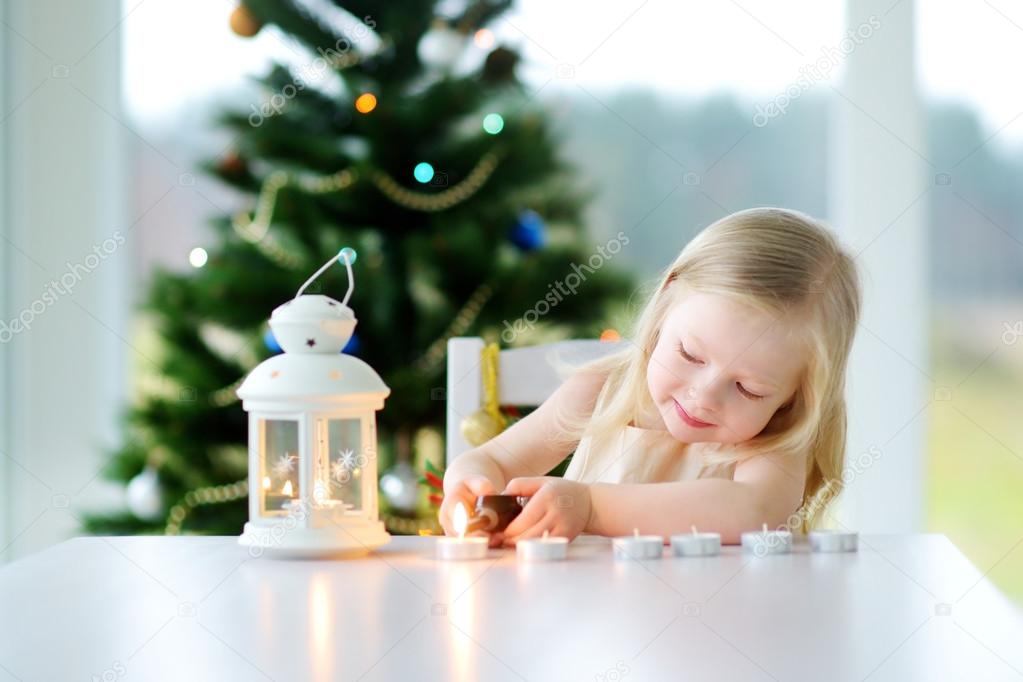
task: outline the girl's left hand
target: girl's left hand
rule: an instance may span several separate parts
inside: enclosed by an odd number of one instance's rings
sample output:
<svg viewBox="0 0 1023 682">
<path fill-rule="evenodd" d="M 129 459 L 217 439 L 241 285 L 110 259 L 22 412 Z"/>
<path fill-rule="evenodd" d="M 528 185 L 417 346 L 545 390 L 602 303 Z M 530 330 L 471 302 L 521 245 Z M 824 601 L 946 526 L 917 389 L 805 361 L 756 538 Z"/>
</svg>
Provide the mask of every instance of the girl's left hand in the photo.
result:
<svg viewBox="0 0 1023 682">
<path fill-rule="evenodd" d="M 520 513 L 502 533 L 504 544 L 514 546 L 518 540 L 541 536 L 546 529 L 551 536 L 567 537 L 570 541 L 585 529 L 592 509 L 589 485 L 557 477 L 546 476 L 517 478 L 510 480 L 502 494 L 531 496 L 530 500 Z"/>
</svg>

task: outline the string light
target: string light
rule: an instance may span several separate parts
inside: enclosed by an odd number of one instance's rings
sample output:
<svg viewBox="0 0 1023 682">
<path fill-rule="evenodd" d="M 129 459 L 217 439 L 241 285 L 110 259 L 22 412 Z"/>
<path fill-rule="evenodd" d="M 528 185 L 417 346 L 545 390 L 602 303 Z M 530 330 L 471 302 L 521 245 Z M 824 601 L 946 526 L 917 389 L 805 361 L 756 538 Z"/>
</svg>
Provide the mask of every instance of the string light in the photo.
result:
<svg viewBox="0 0 1023 682">
<path fill-rule="evenodd" d="M 488 49 L 492 47 L 495 41 L 494 34 L 489 29 L 481 28 L 474 35 L 474 42 L 476 46 L 482 49 Z"/>
<path fill-rule="evenodd" d="M 494 135 L 500 133 L 504 126 L 504 119 L 499 113 L 490 113 L 483 118 L 483 129 L 488 133 Z"/>
<path fill-rule="evenodd" d="M 367 114 L 373 111 L 377 105 L 377 97 L 371 93 L 362 93 L 355 101 L 355 109 L 361 113 Z"/>
<path fill-rule="evenodd" d="M 340 250 L 337 259 L 339 263 L 344 264 L 344 258 L 347 257 L 348 263 L 353 265 L 357 259 L 357 252 L 350 247 L 345 247 Z"/>
<path fill-rule="evenodd" d="M 197 247 L 192 249 L 189 255 L 189 261 L 192 266 L 196 268 L 201 268 L 208 262 L 208 253 L 203 247 Z"/>
<path fill-rule="evenodd" d="M 425 162 L 421 162 L 416 165 L 413 171 L 413 175 L 418 182 L 425 184 L 430 182 L 434 176 L 435 171 L 431 164 Z"/>
</svg>

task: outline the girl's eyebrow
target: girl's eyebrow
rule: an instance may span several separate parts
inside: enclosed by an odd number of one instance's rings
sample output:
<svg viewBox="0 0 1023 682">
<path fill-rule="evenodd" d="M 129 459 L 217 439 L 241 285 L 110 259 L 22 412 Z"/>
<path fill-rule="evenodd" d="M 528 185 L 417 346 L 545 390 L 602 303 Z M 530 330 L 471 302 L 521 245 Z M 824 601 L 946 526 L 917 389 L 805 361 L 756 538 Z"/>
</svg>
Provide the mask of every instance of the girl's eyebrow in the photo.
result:
<svg viewBox="0 0 1023 682">
<path fill-rule="evenodd" d="M 759 385 L 765 386 L 773 390 L 778 390 L 779 386 L 771 380 L 757 377 L 748 373 L 740 373 L 743 378 Z M 699 337 L 692 333 L 688 333 L 690 339 L 696 342 L 698 346 L 702 349 L 706 347 Z"/>
</svg>

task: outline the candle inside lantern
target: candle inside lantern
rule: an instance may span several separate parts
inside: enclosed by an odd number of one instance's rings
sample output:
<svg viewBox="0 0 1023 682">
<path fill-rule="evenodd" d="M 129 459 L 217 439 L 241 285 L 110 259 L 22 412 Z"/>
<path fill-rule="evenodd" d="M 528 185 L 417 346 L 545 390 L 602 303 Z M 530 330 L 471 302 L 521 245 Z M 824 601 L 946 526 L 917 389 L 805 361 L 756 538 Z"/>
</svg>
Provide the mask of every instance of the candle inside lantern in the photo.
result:
<svg viewBox="0 0 1023 682">
<path fill-rule="evenodd" d="M 549 530 L 544 530 L 542 537 L 519 540 L 516 544 L 517 557 L 521 560 L 530 561 L 548 561 L 565 559 L 567 554 L 568 539 L 564 537 L 549 536 Z"/>
<path fill-rule="evenodd" d="M 765 522 L 760 531 L 749 531 L 741 534 L 741 543 L 744 550 L 752 552 L 759 557 L 768 554 L 778 554 L 791 552 L 792 544 L 792 533 L 784 530 L 769 531 Z"/>
<path fill-rule="evenodd" d="M 695 525 L 691 527 L 692 532 L 688 534 L 684 533 L 671 536 L 671 544 L 673 552 L 676 556 L 711 556 L 720 554 L 721 540 L 720 534 L 712 532 L 699 533 Z"/>
<path fill-rule="evenodd" d="M 616 537 L 612 541 L 615 558 L 621 560 L 629 560 L 661 558 L 663 551 L 663 537 L 656 535 L 640 535 L 637 527 L 632 535 Z"/>
<path fill-rule="evenodd" d="M 813 530 L 808 534 L 812 552 L 845 552 L 858 551 L 858 534 L 852 531 L 830 530 Z"/>
<path fill-rule="evenodd" d="M 486 557 L 489 541 L 488 536 L 474 536 L 466 537 L 465 533 L 468 522 L 468 513 L 464 504 L 457 503 L 452 513 L 452 522 L 458 535 L 450 537 L 439 537 L 437 541 L 437 558 L 447 560 L 466 560 L 481 559 Z"/>
<path fill-rule="evenodd" d="M 263 478 L 263 492 L 265 499 L 266 508 L 269 510 L 282 510 L 286 512 L 296 507 L 300 501 L 295 495 L 292 482 L 289 480 L 282 485 L 279 490 L 273 490 L 271 481 L 269 476 Z"/>
</svg>

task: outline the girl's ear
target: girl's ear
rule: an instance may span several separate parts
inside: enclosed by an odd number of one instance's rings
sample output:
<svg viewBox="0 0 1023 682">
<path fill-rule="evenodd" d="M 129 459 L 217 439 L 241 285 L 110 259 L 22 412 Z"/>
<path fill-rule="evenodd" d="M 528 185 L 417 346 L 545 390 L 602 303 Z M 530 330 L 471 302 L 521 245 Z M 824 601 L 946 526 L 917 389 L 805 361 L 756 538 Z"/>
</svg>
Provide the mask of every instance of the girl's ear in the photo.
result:
<svg viewBox="0 0 1023 682">
<path fill-rule="evenodd" d="M 668 289 L 671 284 L 677 279 L 678 274 L 674 272 L 669 275 L 661 289 L 662 292 Z"/>
</svg>

